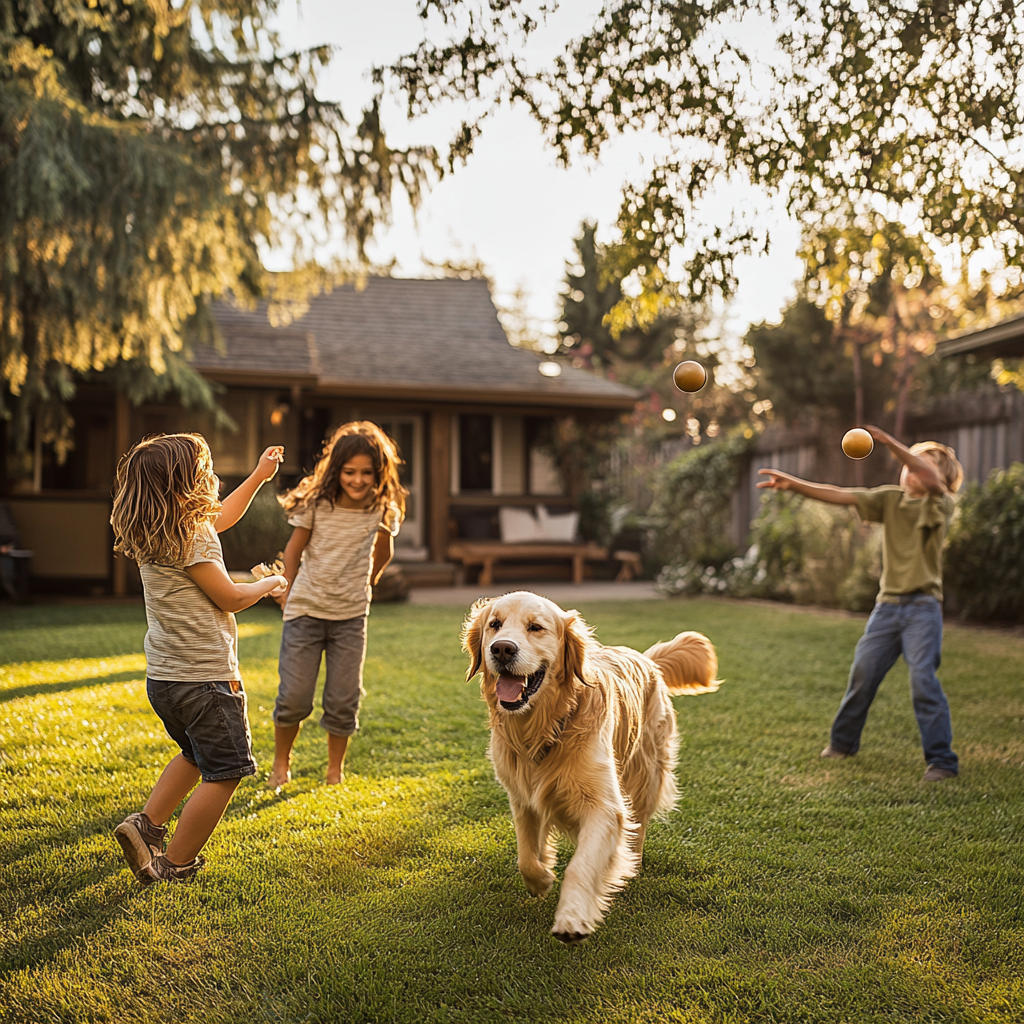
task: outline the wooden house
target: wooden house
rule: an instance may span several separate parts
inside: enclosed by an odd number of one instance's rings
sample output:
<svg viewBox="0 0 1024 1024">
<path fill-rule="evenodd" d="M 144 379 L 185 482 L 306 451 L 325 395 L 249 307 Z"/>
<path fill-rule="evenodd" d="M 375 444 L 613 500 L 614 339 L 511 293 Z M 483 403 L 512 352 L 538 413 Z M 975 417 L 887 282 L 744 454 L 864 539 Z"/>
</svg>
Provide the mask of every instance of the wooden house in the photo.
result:
<svg viewBox="0 0 1024 1024">
<path fill-rule="evenodd" d="M 175 399 L 132 407 L 122 394 L 85 384 L 72 404 L 76 447 L 62 466 L 47 448 L 37 448 L 34 481 L 4 496 L 20 529 L 24 547 L 33 549 L 34 586 L 122 594 L 130 585 L 127 565 L 111 554 L 110 489 L 116 459 L 138 439 L 155 432 L 198 430 L 209 440 L 218 474 L 230 485 L 249 472 L 266 445 L 285 444 L 284 483 L 311 469 L 327 432 L 347 419 L 371 419 L 399 442 L 410 499 L 397 556 L 420 583 L 442 583 L 453 579 L 447 551 L 453 538 L 496 538 L 498 507 L 547 504 L 554 513 L 572 506 L 547 443 L 557 417 L 608 418 L 631 411 L 637 398 L 632 389 L 511 346 L 499 322 L 486 282 L 479 280 L 415 280 L 374 277 L 362 289 L 346 285 L 310 300 L 307 310 L 284 327 L 270 324 L 265 307 L 250 311 L 222 301 L 214 310 L 224 341 L 220 350 L 199 349 L 193 363 L 206 378 L 224 388 L 219 401 L 237 428 L 218 427 L 206 412 L 185 408 Z"/>
</svg>

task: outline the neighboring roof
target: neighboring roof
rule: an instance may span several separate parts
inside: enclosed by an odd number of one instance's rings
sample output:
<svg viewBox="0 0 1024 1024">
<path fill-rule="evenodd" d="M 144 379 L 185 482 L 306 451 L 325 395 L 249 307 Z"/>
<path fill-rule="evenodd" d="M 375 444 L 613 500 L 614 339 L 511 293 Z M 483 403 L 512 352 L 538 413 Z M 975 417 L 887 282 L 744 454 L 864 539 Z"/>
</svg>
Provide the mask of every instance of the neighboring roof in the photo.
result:
<svg viewBox="0 0 1024 1024">
<path fill-rule="evenodd" d="M 511 346 L 497 318 L 487 283 L 482 280 L 424 280 L 372 277 L 362 290 L 347 284 L 310 300 L 308 312 L 283 329 L 269 325 L 265 303 L 252 312 L 222 301 L 213 310 L 226 342 L 224 354 L 198 349 L 193 361 L 196 368 L 222 381 L 257 383 L 271 378 L 287 384 L 305 381 L 322 393 L 359 396 L 508 403 L 630 409 L 640 396 L 631 388 L 562 364 L 559 377 L 545 377 L 538 369 L 542 356 Z"/>
<path fill-rule="evenodd" d="M 1024 315 L 981 330 L 968 333 L 940 342 L 936 346 L 936 353 L 942 357 L 972 352 L 993 358 L 1000 357 L 1024 357 Z"/>
</svg>

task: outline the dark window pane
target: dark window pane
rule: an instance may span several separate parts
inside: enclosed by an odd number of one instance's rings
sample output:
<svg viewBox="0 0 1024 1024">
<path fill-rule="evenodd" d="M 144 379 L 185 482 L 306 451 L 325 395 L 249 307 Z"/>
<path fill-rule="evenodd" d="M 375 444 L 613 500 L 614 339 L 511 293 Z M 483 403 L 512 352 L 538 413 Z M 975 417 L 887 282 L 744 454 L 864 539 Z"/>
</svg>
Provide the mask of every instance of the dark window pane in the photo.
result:
<svg viewBox="0 0 1024 1024">
<path fill-rule="evenodd" d="M 414 425 L 409 422 L 402 422 L 397 425 L 395 433 L 391 435 L 397 443 L 399 454 L 405 461 L 400 470 L 400 481 L 404 486 L 409 487 L 414 483 L 413 473 L 414 441 Z"/>
<path fill-rule="evenodd" d="M 461 491 L 493 491 L 492 467 L 492 444 L 493 422 L 491 416 L 479 415 L 461 415 L 459 419 L 459 479 Z"/>
</svg>

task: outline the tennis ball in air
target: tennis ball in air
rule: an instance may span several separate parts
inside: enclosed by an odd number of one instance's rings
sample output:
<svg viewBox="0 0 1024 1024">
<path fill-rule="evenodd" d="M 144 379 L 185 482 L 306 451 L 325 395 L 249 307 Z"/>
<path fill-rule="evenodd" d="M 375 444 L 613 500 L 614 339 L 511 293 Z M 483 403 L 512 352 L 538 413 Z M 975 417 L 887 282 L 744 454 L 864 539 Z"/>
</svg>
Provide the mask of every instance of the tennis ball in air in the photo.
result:
<svg viewBox="0 0 1024 1024">
<path fill-rule="evenodd" d="M 707 381 L 707 374 L 705 368 L 696 361 L 688 360 L 677 365 L 673 372 L 673 380 L 676 387 L 683 392 L 692 393 L 699 391 Z"/>
<path fill-rule="evenodd" d="M 853 428 L 846 433 L 842 440 L 842 448 L 845 454 L 852 459 L 862 459 L 870 455 L 873 449 L 873 439 L 867 431 L 861 428 Z"/>
</svg>

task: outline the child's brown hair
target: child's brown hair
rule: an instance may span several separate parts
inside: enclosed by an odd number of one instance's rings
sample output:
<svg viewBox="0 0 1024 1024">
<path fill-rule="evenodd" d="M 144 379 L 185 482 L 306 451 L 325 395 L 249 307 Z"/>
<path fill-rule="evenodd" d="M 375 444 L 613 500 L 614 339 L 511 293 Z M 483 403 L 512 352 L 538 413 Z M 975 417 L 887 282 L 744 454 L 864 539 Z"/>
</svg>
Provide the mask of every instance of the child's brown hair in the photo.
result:
<svg viewBox="0 0 1024 1024">
<path fill-rule="evenodd" d="M 964 471 L 956 456 L 955 450 L 936 441 L 924 441 L 912 445 L 909 450 L 914 455 L 925 455 L 933 461 L 947 489 L 951 494 L 955 494 L 961 487 L 964 477 Z"/>
<path fill-rule="evenodd" d="M 404 518 L 407 491 L 399 481 L 399 468 L 403 462 L 394 443 L 380 427 L 370 421 L 352 421 L 339 426 L 327 441 L 313 472 L 305 477 L 291 490 L 279 496 L 279 501 L 286 511 L 314 504 L 319 500 L 326 500 L 333 506 L 341 490 L 341 471 L 344 464 L 357 455 L 368 455 L 372 461 L 376 484 L 374 507 L 381 509 L 396 508 L 400 520 Z"/>
<path fill-rule="evenodd" d="M 121 458 L 116 471 L 111 522 L 115 538 L 114 549 L 139 563 L 178 564 L 186 556 L 200 527 L 216 518 L 222 508 L 218 498 L 219 481 L 214 473 L 210 448 L 200 434 L 179 433 L 150 436 L 139 442 Z"/>
</svg>

